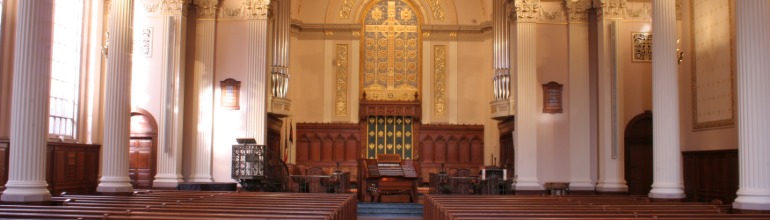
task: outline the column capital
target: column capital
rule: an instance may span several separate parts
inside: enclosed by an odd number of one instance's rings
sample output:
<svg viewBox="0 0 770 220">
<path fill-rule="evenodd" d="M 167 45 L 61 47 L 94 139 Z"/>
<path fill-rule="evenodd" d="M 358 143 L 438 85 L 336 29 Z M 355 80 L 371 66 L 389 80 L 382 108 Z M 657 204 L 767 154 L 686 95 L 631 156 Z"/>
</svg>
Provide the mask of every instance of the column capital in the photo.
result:
<svg viewBox="0 0 770 220">
<path fill-rule="evenodd" d="M 249 20 L 262 20 L 267 19 L 270 1 L 271 0 L 245 0 L 242 4 L 242 9 L 243 11 L 242 16 Z"/>
<path fill-rule="evenodd" d="M 568 22 L 570 23 L 583 22 L 587 22 L 587 9 L 591 8 L 589 0 L 565 0 L 565 5 L 567 9 L 568 15 Z"/>
<path fill-rule="evenodd" d="M 218 0 L 193 0 L 193 4 L 197 6 L 197 12 L 198 12 L 196 16 L 197 19 L 214 19 L 216 16 L 216 14 L 219 2 Z"/>
<path fill-rule="evenodd" d="M 167 15 L 183 15 L 187 13 L 187 7 L 185 6 L 189 5 L 192 0 L 163 0 L 160 2 L 161 6 L 161 13 Z"/>
<path fill-rule="evenodd" d="M 598 16 L 596 17 L 599 19 L 622 19 L 626 8 L 626 4 L 627 0 L 592 0 Z"/>
<path fill-rule="evenodd" d="M 539 0 L 515 0 L 513 7 L 512 16 L 515 21 L 519 23 L 534 23 L 540 20 L 541 16 L 541 6 Z"/>
</svg>

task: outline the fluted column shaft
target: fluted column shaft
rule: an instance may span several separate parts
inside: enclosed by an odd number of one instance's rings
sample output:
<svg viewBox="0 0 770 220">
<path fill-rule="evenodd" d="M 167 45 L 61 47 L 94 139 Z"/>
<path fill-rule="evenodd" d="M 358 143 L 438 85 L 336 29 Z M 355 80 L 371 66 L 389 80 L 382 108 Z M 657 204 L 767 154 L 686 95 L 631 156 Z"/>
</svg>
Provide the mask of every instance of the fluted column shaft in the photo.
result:
<svg viewBox="0 0 770 220">
<path fill-rule="evenodd" d="M 679 79 L 676 53 L 677 27 L 675 2 L 670 0 L 653 0 L 653 22 L 652 26 L 654 35 L 652 55 L 653 59 L 653 120 L 653 185 L 648 197 L 671 199 L 684 198 L 682 179 L 682 172 L 680 144 L 679 89 Z"/>
<path fill-rule="evenodd" d="M 540 17 L 540 0 L 515 0 L 514 5 L 516 20 L 515 34 L 516 52 L 515 62 L 517 82 L 516 103 L 516 114 L 514 139 L 515 153 L 515 169 L 517 177 L 516 191 L 539 190 L 543 189 L 538 179 L 537 159 L 538 141 L 537 123 L 538 113 L 538 92 L 540 85 L 537 79 L 537 22 Z"/>
<path fill-rule="evenodd" d="M 194 162 L 192 169 L 190 180 L 194 182 L 212 182 L 212 147 L 214 99 L 214 72 L 215 38 L 216 23 L 213 17 L 199 17 L 196 23 L 196 38 L 195 64 L 194 68 L 198 99 L 197 133 L 194 154 Z"/>
<path fill-rule="evenodd" d="M 183 180 L 182 173 L 182 145 L 184 109 L 185 55 L 187 17 L 184 8 L 188 7 L 189 1 L 167 2 L 171 8 L 182 8 L 178 10 L 168 10 L 163 18 L 162 32 L 163 36 L 162 69 L 161 73 L 162 93 L 161 101 L 163 105 L 160 115 L 160 129 L 159 140 L 160 144 L 157 159 L 157 173 L 153 182 L 153 187 L 175 188 Z"/>
<path fill-rule="evenodd" d="M 248 19 L 248 38 L 249 40 L 247 48 L 248 52 L 248 58 L 246 78 L 246 99 L 248 112 L 247 115 L 246 136 L 255 138 L 258 144 L 266 144 L 266 119 L 267 115 L 266 108 L 266 60 L 267 52 L 266 48 L 267 22 L 266 18 Z"/>
<path fill-rule="evenodd" d="M 536 30 L 537 24 L 533 22 L 521 22 L 516 24 L 517 38 L 516 72 L 517 76 L 516 110 L 517 116 L 515 126 L 515 147 L 519 150 L 515 153 L 516 173 L 518 176 L 516 190 L 538 190 L 543 189 L 538 180 L 537 167 L 537 152 L 538 146 L 537 137 L 538 97 L 537 93 L 540 85 L 537 80 L 536 43 Z"/>
<path fill-rule="evenodd" d="M 107 61 L 107 69 L 105 82 L 104 123 L 104 139 L 102 148 L 102 176 L 97 191 L 113 193 L 118 192 L 132 192 L 129 176 L 129 151 L 131 87 L 132 41 L 132 0 L 112 0 L 110 8 L 110 19 L 108 23 L 108 28 L 110 35 L 110 43 Z"/>
<path fill-rule="evenodd" d="M 618 26 L 624 9 L 625 0 L 621 0 L 619 4 L 600 3 L 595 0 L 594 5 L 600 4 L 601 8 L 597 9 L 597 55 L 598 95 L 598 152 L 598 165 L 599 169 L 596 190 L 600 192 L 623 192 L 628 191 L 622 168 L 621 147 L 620 127 L 623 122 L 618 119 L 623 107 L 621 96 L 622 89 L 619 87 L 620 81 L 620 62 L 618 62 Z"/>
<path fill-rule="evenodd" d="M 2 202 L 28 202 L 51 201 L 51 196 L 47 189 L 46 176 L 46 143 L 48 131 L 48 125 L 51 67 L 50 69 L 52 29 L 53 0 L 42 0 L 38 1 L 18 1 L 15 53 L 12 85 L 10 147 L 8 182 L 6 184 L 7 189 L 2 193 Z"/>
<path fill-rule="evenodd" d="M 590 127 L 590 106 L 589 57 L 589 46 L 588 29 L 586 9 L 590 3 L 587 1 L 578 1 L 566 0 L 570 14 L 568 27 L 569 41 L 569 92 L 570 104 L 569 108 L 570 130 L 570 190 L 580 190 L 593 191 L 595 187 L 591 175 L 591 147 L 590 138 L 592 133 Z"/>
<path fill-rule="evenodd" d="M 767 27 L 770 22 L 770 0 L 741 0 L 736 2 L 736 25 L 738 97 L 739 170 L 739 189 L 733 207 L 737 209 L 748 210 L 770 210 L 770 159 L 770 136 L 766 135 L 770 127 L 770 116 L 766 113 L 770 106 L 770 100 L 767 96 L 770 92 L 770 64 L 767 59 L 770 55 L 770 43 L 766 38 L 770 35 L 770 31 Z"/>
</svg>

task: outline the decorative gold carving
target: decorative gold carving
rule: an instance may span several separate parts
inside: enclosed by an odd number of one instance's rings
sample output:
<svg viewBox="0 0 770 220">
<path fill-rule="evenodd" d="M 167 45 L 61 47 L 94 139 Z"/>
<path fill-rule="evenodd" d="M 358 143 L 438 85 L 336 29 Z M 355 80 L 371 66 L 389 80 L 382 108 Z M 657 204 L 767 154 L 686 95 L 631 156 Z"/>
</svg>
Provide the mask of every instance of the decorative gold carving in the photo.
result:
<svg viewBox="0 0 770 220">
<path fill-rule="evenodd" d="M 359 31 L 353 31 L 352 34 L 354 36 L 360 36 L 361 34 L 361 32 Z"/>
<path fill-rule="evenodd" d="M 431 36 L 431 32 L 423 32 L 423 37 L 430 37 Z"/>
<path fill-rule="evenodd" d="M 151 14 L 155 13 L 159 7 L 158 8 L 159 4 L 156 2 L 157 3 L 144 2 L 143 5 L 142 5 L 146 13 Z"/>
<path fill-rule="evenodd" d="M 435 45 L 434 48 L 434 77 L 433 81 L 434 101 L 434 116 L 446 116 L 446 50 L 446 45 Z"/>
<path fill-rule="evenodd" d="M 441 4 L 441 1 L 439 0 L 429 0 L 429 4 L 431 9 L 433 13 L 433 16 L 435 20 L 443 21 L 445 20 L 445 16 L 440 4 Z"/>
<path fill-rule="evenodd" d="M 161 6 L 161 14 L 177 15 L 181 15 L 186 12 L 187 6 L 191 0 L 163 0 L 160 2 Z"/>
<path fill-rule="evenodd" d="M 365 99 L 370 100 L 414 100 L 419 93 L 420 79 L 419 75 L 420 69 L 420 47 L 418 15 L 414 8 L 401 0 L 375 1 L 365 16 L 363 28 L 362 66 L 361 87 L 366 94 Z"/>
<path fill-rule="evenodd" d="M 541 8 L 539 0 L 515 0 L 514 8 L 516 17 L 515 18 L 517 22 L 536 22 L 540 19 L 541 13 Z"/>
<path fill-rule="evenodd" d="M 590 7 L 589 2 L 586 0 L 566 0 L 566 5 L 568 13 L 568 21 L 571 22 L 587 22 L 587 11 Z"/>
<path fill-rule="evenodd" d="M 633 49 L 633 53 L 632 62 L 652 62 L 652 33 L 632 33 Z"/>
<path fill-rule="evenodd" d="M 450 32 L 449 35 L 451 38 L 456 38 L 458 36 L 457 32 Z"/>
<path fill-rule="evenodd" d="M 348 44 L 336 44 L 336 75 L 335 116 L 346 116 L 348 111 L 347 103 L 348 91 L 347 87 L 348 81 Z"/>
<path fill-rule="evenodd" d="M 639 20 L 647 21 L 651 21 L 652 17 L 652 4 L 650 3 L 637 3 L 633 4 L 628 4 L 626 9 L 626 19 Z M 633 6 L 638 6 L 638 8 L 633 8 Z"/>
<path fill-rule="evenodd" d="M 356 1 L 352 0 L 344 0 L 341 5 L 340 10 L 338 15 L 338 19 L 342 20 L 345 19 L 349 19 L 351 8 L 352 10 L 353 3 Z"/>
<path fill-rule="evenodd" d="M 598 6 L 597 14 L 599 19 L 622 19 L 626 6 L 626 0 L 594 0 L 594 7 Z"/>
<path fill-rule="evenodd" d="M 270 0 L 244 0 L 240 7 L 234 8 L 222 8 L 222 18 L 227 19 L 234 19 L 238 20 L 242 19 L 251 20 L 260 20 L 267 19 Z"/>
<path fill-rule="evenodd" d="M 722 128 L 734 126 L 736 116 L 734 79 L 735 77 L 734 34 L 732 6 L 733 0 L 693 0 L 691 4 L 691 28 L 692 68 L 693 127 L 696 131 L 701 130 Z"/>
<path fill-rule="evenodd" d="M 333 36 L 334 34 L 334 32 L 332 31 L 326 31 L 324 32 L 326 36 Z"/>
<path fill-rule="evenodd" d="M 552 11 L 554 12 L 549 12 L 543 9 L 542 14 L 542 20 L 543 22 L 552 23 L 567 23 L 567 17 L 566 17 L 564 12 L 560 10 Z"/>
<path fill-rule="evenodd" d="M 195 0 L 195 2 L 194 2 L 197 6 L 197 12 L 198 10 L 197 18 L 200 19 L 214 19 L 216 16 L 218 1 L 219 0 Z"/>
<path fill-rule="evenodd" d="M 267 19 L 267 13 L 270 1 L 271 0 L 247 0 L 243 2 L 243 8 L 247 19 Z"/>
</svg>

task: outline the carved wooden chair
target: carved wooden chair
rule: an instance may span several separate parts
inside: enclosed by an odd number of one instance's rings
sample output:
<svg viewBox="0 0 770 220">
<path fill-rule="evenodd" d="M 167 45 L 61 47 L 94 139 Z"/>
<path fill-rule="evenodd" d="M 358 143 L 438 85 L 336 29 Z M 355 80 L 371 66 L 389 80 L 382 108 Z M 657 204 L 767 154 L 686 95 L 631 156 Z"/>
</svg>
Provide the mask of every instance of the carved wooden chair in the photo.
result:
<svg viewBox="0 0 770 220">
<path fill-rule="evenodd" d="M 323 168 L 319 167 L 311 167 L 306 170 L 306 174 L 308 179 L 308 192 L 313 193 L 321 193 L 326 191 L 324 187 L 322 187 L 321 180 L 321 175 L 324 175 Z"/>
</svg>

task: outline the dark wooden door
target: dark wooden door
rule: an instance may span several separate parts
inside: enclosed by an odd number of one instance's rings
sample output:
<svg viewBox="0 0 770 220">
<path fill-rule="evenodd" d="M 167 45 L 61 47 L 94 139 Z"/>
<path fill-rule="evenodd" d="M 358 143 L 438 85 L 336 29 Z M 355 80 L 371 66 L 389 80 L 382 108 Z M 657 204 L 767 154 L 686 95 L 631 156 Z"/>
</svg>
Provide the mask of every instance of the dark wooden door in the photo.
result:
<svg viewBox="0 0 770 220">
<path fill-rule="evenodd" d="M 157 142 L 157 124 L 154 118 L 150 113 L 143 109 L 139 109 L 131 114 L 131 128 L 129 151 L 129 175 L 131 183 L 134 189 L 151 189 L 156 172 Z"/>
<path fill-rule="evenodd" d="M 132 138 L 130 142 L 130 159 L 129 174 L 132 186 L 136 189 L 151 189 L 153 180 L 153 169 L 152 160 L 154 156 L 152 152 L 153 144 L 152 139 L 148 139 Z"/>
<path fill-rule="evenodd" d="M 629 194 L 634 195 L 645 195 L 649 194 L 653 180 L 653 168 L 652 127 L 652 115 L 649 111 L 637 116 L 631 120 L 626 128 L 625 135 L 625 178 L 627 182 L 629 190 Z"/>
</svg>

